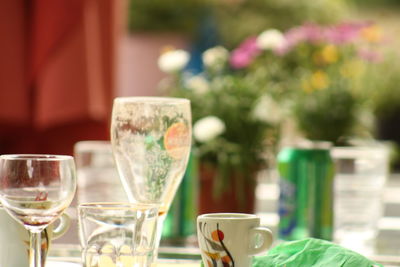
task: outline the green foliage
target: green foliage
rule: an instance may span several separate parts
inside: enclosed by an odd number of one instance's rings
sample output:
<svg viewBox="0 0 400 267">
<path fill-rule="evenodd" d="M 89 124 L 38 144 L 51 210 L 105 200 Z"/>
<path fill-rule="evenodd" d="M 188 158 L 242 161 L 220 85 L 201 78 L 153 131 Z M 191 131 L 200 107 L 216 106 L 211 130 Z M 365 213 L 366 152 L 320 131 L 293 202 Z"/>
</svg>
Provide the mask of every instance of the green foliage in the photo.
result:
<svg viewBox="0 0 400 267">
<path fill-rule="evenodd" d="M 171 94 L 175 96 L 191 99 L 193 119 L 194 124 L 200 119 L 209 116 L 214 116 L 219 118 L 225 123 L 226 127 L 225 132 L 215 139 L 208 142 L 196 142 L 196 146 L 199 148 L 201 160 L 217 166 L 227 168 L 228 172 L 235 171 L 247 170 L 255 166 L 260 166 L 265 163 L 262 154 L 265 148 L 265 139 L 269 130 L 271 136 L 277 134 L 277 129 L 273 126 L 263 121 L 258 120 L 252 117 L 252 112 L 263 92 L 260 87 L 254 85 L 254 80 L 231 73 L 211 77 L 209 85 L 211 89 L 203 94 L 199 94 L 189 88 L 175 87 Z"/>
<path fill-rule="evenodd" d="M 347 11 L 344 0 L 298 0 L 294 1 L 288 0 L 245 0 L 243 1 L 235 1 L 236 3 L 232 3 L 233 1 L 218 1 L 214 6 L 213 11 L 221 37 L 223 44 L 229 48 L 233 48 L 250 35 L 256 35 L 268 28 L 275 28 L 281 30 L 285 30 L 295 25 L 301 24 L 308 21 L 323 24 L 332 23 L 339 20 Z"/>
<path fill-rule="evenodd" d="M 356 122 L 357 122 L 355 112 L 357 105 L 357 99 L 345 88 L 339 86 L 335 88 L 328 88 L 323 91 L 314 92 L 313 95 L 301 95 L 294 105 L 294 115 L 299 127 L 305 134 L 308 139 L 315 140 L 323 140 L 335 143 L 340 142 L 339 138 L 347 135 L 351 133 Z"/>
<path fill-rule="evenodd" d="M 285 35 L 275 29 L 266 30 L 255 38 L 245 39 L 239 46 L 230 52 L 222 47 L 211 48 L 203 53 L 205 72 L 198 75 L 187 74 L 183 71 L 184 65 L 177 72 L 175 68 L 166 68 L 172 75 L 164 85 L 168 88 L 170 95 L 191 99 L 194 129 L 195 145 L 200 154 L 200 161 L 213 165 L 218 174 L 217 190 L 220 190 L 232 173 L 250 174 L 262 164 L 267 164 L 265 150 L 273 155 L 281 133 L 280 126 L 288 120 L 296 123 L 303 136 L 312 140 L 324 140 L 339 144 L 345 137 L 363 137 L 369 134 L 365 118 L 373 103 L 379 103 L 369 98 L 370 87 L 382 88 L 384 82 L 376 77 L 387 77 L 376 71 L 381 67 L 379 60 L 381 54 L 376 50 L 381 44 L 383 38 L 377 25 L 366 23 L 345 23 L 336 25 L 323 26 L 316 24 L 305 24 L 289 29 Z M 224 124 L 224 130 L 207 140 L 196 137 L 197 127 L 202 120 L 211 116 L 218 119 Z M 390 82 L 386 81 L 387 87 L 394 87 L 400 79 L 391 78 Z M 206 126 L 206 133 L 213 131 L 211 126 Z M 177 58 L 169 63 L 176 66 Z M 195 77 L 196 85 L 192 82 Z"/>
<path fill-rule="evenodd" d="M 190 99 L 191 103 L 195 146 L 202 164 L 211 165 L 216 171 L 217 178 L 214 182 L 214 190 L 217 195 L 230 185 L 229 179 L 233 177 L 240 177 L 242 183 L 249 183 L 254 182 L 254 172 L 268 163 L 265 152 L 274 150 L 279 134 L 279 126 L 275 123 L 253 115 L 260 100 L 266 89 L 259 85 L 252 72 L 247 73 L 231 69 L 228 63 L 229 52 L 222 48 L 222 56 L 220 50 L 213 48 L 204 53 L 214 49 L 214 58 L 221 57 L 211 65 L 207 66 L 204 72 L 198 75 L 187 74 L 183 70 L 173 75 L 162 84 L 167 88 L 169 95 Z M 224 124 L 224 131 L 206 140 L 199 139 L 197 132 L 201 121 L 212 117 Z M 200 79 L 205 90 L 198 90 L 196 85 L 192 81 L 196 79 Z M 213 131 L 212 125 L 202 126 L 205 131 Z M 237 192 L 240 199 L 241 194 Z"/>
<path fill-rule="evenodd" d="M 307 21 L 319 23 L 331 23 L 336 21 L 346 13 L 346 6 L 344 0 L 317 0 L 313 1 L 305 0 L 299 0 L 295 1 L 287 0 L 245 0 L 241 1 L 201 0 L 130 0 L 129 3 L 128 25 L 130 32 L 140 32 L 144 31 L 161 32 L 178 32 L 193 35 L 198 31 L 199 25 L 205 18 L 212 14 L 216 24 L 217 30 L 221 37 L 221 42 L 226 46 L 231 48 L 250 35 L 255 35 L 268 28 L 275 28 L 284 30 L 294 25 Z"/>
<path fill-rule="evenodd" d="M 372 136 L 371 101 L 368 97 L 369 90 L 366 84 L 370 87 L 373 82 L 373 77 L 380 65 L 378 62 L 380 55 L 377 49 L 380 44 L 382 36 L 378 27 L 372 24 L 354 23 L 324 26 L 313 24 L 307 24 L 289 29 L 281 47 L 286 47 L 280 52 L 269 48 L 262 51 L 246 66 L 242 70 L 260 86 L 269 90 L 280 103 L 282 107 L 287 107 L 286 118 L 293 120 L 304 137 L 313 140 L 321 140 L 330 141 L 336 144 L 344 142 L 346 137 L 368 137 Z M 264 40 L 267 44 L 276 38 L 274 34 Z M 243 50 L 241 57 L 253 55 Z M 236 51 L 241 51 L 242 44 Z"/>
<path fill-rule="evenodd" d="M 131 32 L 140 32 L 144 31 L 159 32 L 178 32 L 188 34 L 193 34 L 197 28 L 201 20 L 204 13 L 209 5 L 209 0 L 130 0 L 129 4 L 128 27 Z"/>
<path fill-rule="evenodd" d="M 364 98 L 365 88 L 359 88 L 360 81 L 369 80 L 365 70 L 368 63 L 357 57 L 357 49 L 353 44 L 338 46 L 332 45 L 328 43 L 324 44 L 319 44 L 305 43 L 287 55 L 287 60 L 298 62 L 294 66 L 292 74 L 293 79 L 290 85 L 293 92 L 291 97 L 292 107 L 292 116 L 298 127 L 305 137 L 311 140 L 323 140 L 338 144 L 343 141 L 345 137 L 352 136 L 362 136 L 367 125 L 363 125 L 362 114 L 366 105 Z"/>
<path fill-rule="evenodd" d="M 373 108 L 374 113 L 378 119 L 383 118 L 390 117 L 400 111 L 400 62 L 399 64 L 400 56 L 397 54 L 392 54 L 378 65 L 374 70 L 369 73 L 369 82 L 363 84 L 368 91 L 368 100 Z"/>
<path fill-rule="evenodd" d="M 394 7 L 400 7 L 400 1 L 396 0 L 350 0 L 349 2 L 353 4 L 361 7 L 365 7 L 365 6 L 369 7 L 374 6 L 385 7 L 389 6 L 390 7 L 396 6 Z"/>
</svg>

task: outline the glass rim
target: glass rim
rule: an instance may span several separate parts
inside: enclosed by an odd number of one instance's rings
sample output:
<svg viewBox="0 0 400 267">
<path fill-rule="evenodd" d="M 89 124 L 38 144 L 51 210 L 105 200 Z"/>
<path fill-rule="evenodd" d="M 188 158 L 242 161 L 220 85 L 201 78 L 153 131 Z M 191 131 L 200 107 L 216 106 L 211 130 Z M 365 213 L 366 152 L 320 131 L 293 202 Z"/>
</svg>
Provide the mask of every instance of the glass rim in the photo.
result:
<svg viewBox="0 0 400 267">
<path fill-rule="evenodd" d="M 0 159 L 7 160 L 22 160 L 20 161 L 27 160 L 46 161 L 54 161 L 69 160 L 73 160 L 73 157 L 68 155 L 64 155 L 44 154 L 2 154 L 4 155 L 0 155 Z"/>
<path fill-rule="evenodd" d="M 80 210 L 84 209 L 89 210 L 145 210 L 156 209 L 158 210 L 160 206 L 159 204 L 145 203 L 141 203 L 119 202 L 88 202 L 86 203 L 81 203 L 78 205 L 78 209 Z"/>
<path fill-rule="evenodd" d="M 337 158 L 344 158 L 361 156 L 364 157 L 383 155 L 388 155 L 390 150 L 386 147 L 377 145 L 378 146 L 354 146 L 344 147 L 346 146 L 332 148 L 331 153 L 332 157 Z"/>
<path fill-rule="evenodd" d="M 242 213 L 208 213 L 206 214 L 202 214 L 198 216 L 198 219 L 217 220 L 240 220 L 257 219 L 260 217 L 254 214 Z"/>
<path fill-rule="evenodd" d="M 190 100 L 185 98 L 169 97 L 146 96 L 145 96 L 133 96 L 129 97 L 118 97 L 114 98 L 114 103 L 133 103 L 137 102 L 156 103 L 178 103 L 176 104 L 190 103 Z"/>
</svg>

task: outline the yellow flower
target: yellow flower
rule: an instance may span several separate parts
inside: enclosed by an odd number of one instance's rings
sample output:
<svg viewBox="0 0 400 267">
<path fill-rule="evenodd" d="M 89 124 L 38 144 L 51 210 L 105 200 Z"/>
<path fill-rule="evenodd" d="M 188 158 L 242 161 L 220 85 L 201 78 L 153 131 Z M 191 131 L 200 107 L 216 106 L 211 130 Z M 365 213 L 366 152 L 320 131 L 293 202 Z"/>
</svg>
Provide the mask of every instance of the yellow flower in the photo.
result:
<svg viewBox="0 0 400 267">
<path fill-rule="evenodd" d="M 312 57 L 313 61 L 316 65 L 323 65 L 324 63 L 324 59 L 321 51 L 316 51 L 318 52 L 313 53 Z"/>
<path fill-rule="evenodd" d="M 326 45 L 322 50 L 321 54 L 324 61 L 324 62 L 328 63 L 328 64 L 337 62 L 338 58 L 338 51 L 335 45 Z"/>
<path fill-rule="evenodd" d="M 311 85 L 314 89 L 324 89 L 328 87 L 330 82 L 329 79 L 329 78 L 326 73 L 321 70 L 318 70 L 312 74 L 310 81 Z"/>
<path fill-rule="evenodd" d="M 369 42 L 373 43 L 380 42 L 382 39 L 382 33 L 381 28 L 375 25 L 373 25 L 363 29 L 361 32 L 361 36 L 366 40 Z"/>
<path fill-rule="evenodd" d="M 314 90 L 313 89 L 311 86 L 309 81 L 304 79 L 304 80 L 301 81 L 301 84 L 303 89 L 306 93 L 310 93 Z"/>
<path fill-rule="evenodd" d="M 171 45 L 166 45 L 162 47 L 161 48 L 160 53 L 161 55 L 175 50 L 177 49 L 173 46 Z"/>
<path fill-rule="evenodd" d="M 359 76 L 364 72 L 365 64 L 360 60 L 350 60 L 352 61 L 345 62 L 341 68 L 340 67 L 340 72 L 343 77 L 350 78 L 354 78 Z"/>
</svg>

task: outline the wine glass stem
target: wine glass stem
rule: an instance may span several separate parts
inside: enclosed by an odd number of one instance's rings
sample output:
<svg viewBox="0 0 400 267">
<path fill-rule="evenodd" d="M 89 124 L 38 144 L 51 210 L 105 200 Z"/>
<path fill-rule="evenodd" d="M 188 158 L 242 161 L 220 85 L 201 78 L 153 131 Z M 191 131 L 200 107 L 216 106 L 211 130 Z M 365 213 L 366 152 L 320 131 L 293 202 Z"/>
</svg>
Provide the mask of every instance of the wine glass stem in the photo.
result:
<svg viewBox="0 0 400 267">
<path fill-rule="evenodd" d="M 38 231 L 30 231 L 30 242 L 29 257 L 30 267 L 42 267 L 41 254 L 41 231 L 37 232 Z"/>
<path fill-rule="evenodd" d="M 165 218 L 166 220 L 166 213 L 165 213 L 161 215 L 160 214 L 157 220 L 157 230 L 156 235 L 155 252 L 155 259 L 157 259 L 158 253 L 158 249 L 160 245 L 160 243 L 162 236 L 163 229 Z"/>
</svg>

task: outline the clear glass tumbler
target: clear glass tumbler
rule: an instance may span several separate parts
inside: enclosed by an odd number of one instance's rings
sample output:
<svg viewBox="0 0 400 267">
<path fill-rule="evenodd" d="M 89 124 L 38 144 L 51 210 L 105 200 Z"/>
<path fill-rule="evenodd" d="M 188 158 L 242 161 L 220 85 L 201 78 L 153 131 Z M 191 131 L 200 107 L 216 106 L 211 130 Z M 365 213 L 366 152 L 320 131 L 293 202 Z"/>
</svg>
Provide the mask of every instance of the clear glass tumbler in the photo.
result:
<svg viewBox="0 0 400 267">
<path fill-rule="evenodd" d="M 151 266 L 154 258 L 157 223 L 158 206 L 151 204 L 138 204 L 110 202 L 107 203 L 95 202 L 91 203 L 80 204 L 78 208 L 79 216 L 79 233 L 82 249 L 82 260 L 85 267 L 117 266 L 120 267 L 146 267 Z"/>
<path fill-rule="evenodd" d="M 336 173 L 334 183 L 334 240 L 341 245 L 350 249 L 357 251 L 366 255 L 374 253 L 375 239 L 378 233 L 378 222 L 383 214 L 383 193 L 388 174 L 388 150 L 385 146 L 375 145 L 377 146 L 359 147 L 337 147 L 332 150 L 332 157 L 335 163 Z"/>
<path fill-rule="evenodd" d="M 100 202 L 106 200 L 110 202 L 128 202 L 128 199 L 123 187 L 117 171 L 112 152 L 111 142 L 107 141 L 80 141 L 74 145 L 74 153 L 77 170 L 77 180 L 79 189 L 76 196 L 78 205 L 79 203 Z"/>
</svg>

